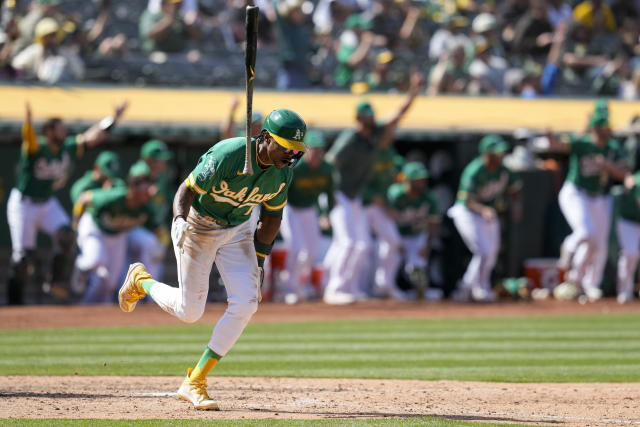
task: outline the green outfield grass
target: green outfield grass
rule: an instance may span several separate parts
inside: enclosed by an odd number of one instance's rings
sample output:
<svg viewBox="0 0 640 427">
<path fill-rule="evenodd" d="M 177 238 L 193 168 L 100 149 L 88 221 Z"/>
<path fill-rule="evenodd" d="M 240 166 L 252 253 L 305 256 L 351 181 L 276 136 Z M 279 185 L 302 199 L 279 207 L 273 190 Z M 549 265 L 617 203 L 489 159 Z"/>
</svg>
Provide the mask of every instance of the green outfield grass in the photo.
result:
<svg viewBox="0 0 640 427">
<path fill-rule="evenodd" d="M 640 315 L 593 315 L 425 320 L 389 320 L 264 324 L 250 324 L 234 348 L 215 369 L 214 376 L 236 376 L 373 378 L 437 380 L 441 379 L 522 382 L 630 382 L 640 381 Z M 197 361 L 210 337 L 212 325 L 183 325 L 170 327 L 80 328 L 0 331 L 0 375 L 181 375 Z"/>
<path fill-rule="evenodd" d="M 115 427 L 201 427 L 214 425 L 224 427 L 262 426 L 266 425 L 278 427 L 317 427 L 334 426 L 347 427 L 351 426 L 358 427 L 381 426 L 412 426 L 445 427 L 457 426 L 468 427 L 492 427 L 526 426 L 521 424 L 502 424 L 469 422 L 430 417 L 419 417 L 413 418 L 406 418 L 366 419 L 350 420 L 346 419 L 332 420 L 278 420 L 274 419 L 262 420 L 188 420 L 109 420 L 87 419 L 80 420 L 64 419 L 47 419 L 43 420 L 23 419 L 0 419 L 4 427 L 37 427 L 41 426 L 52 427 L 62 426 L 83 427 L 100 427 L 104 426 Z"/>
</svg>

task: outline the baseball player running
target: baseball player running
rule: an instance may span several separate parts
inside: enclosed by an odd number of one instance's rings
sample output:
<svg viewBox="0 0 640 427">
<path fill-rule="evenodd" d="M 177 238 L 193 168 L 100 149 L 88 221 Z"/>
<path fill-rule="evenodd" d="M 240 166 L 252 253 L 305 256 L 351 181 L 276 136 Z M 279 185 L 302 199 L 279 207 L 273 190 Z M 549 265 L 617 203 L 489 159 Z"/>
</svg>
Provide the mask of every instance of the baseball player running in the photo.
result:
<svg viewBox="0 0 640 427">
<path fill-rule="evenodd" d="M 304 158 L 294 168 L 294 179 L 289 190 L 289 200 L 284 209 L 281 232 L 287 251 L 286 266 L 287 278 L 284 284 L 284 301 L 291 304 L 305 298 L 303 277 L 309 277 L 316 257 L 321 236 L 317 206 L 318 198 L 322 193 L 327 194 L 329 209 L 333 207 L 333 192 L 332 169 L 328 162 L 324 159 L 325 138 L 323 133 L 319 131 L 309 130 L 305 138 L 305 143 L 308 148 Z"/>
<path fill-rule="evenodd" d="M 621 304 L 631 302 L 634 298 L 634 276 L 640 255 L 640 172 L 636 172 L 636 174 L 625 177 L 625 193 L 622 194 L 619 200 L 619 215 L 616 222 L 617 235 L 621 250 L 618 262 L 617 301 Z"/>
<path fill-rule="evenodd" d="M 372 106 L 366 102 L 360 103 L 356 109 L 356 128 L 343 131 L 328 152 L 327 159 L 334 167 L 335 196 L 336 204 L 330 215 L 333 234 L 333 240 L 325 263 L 330 266 L 328 283 L 325 289 L 324 302 L 331 304 L 350 304 L 360 297 L 359 282 L 369 249 L 371 240 L 369 235 L 370 231 L 362 204 L 361 195 L 364 186 L 369 180 L 373 172 L 373 167 L 379 150 L 390 146 L 393 140 L 393 133 L 413 102 L 424 81 L 423 75 L 415 73 L 411 76 L 410 87 L 404 102 L 384 125 L 376 125 Z"/>
<path fill-rule="evenodd" d="M 140 150 L 141 161 L 148 165 L 152 182 L 150 189 L 152 195 L 150 202 L 153 208 L 154 220 L 133 229 L 129 232 L 127 240 L 128 252 L 130 259 L 139 259 L 146 267 L 148 272 L 157 279 L 161 281 L 163 271 L 162 267 L 167 247 L 170 242 L 169 231 L 162 225 L 166 223 L 169 212 L 170 196 L 167 171 L 168 161 L 174 157 L 166 144 L 162 141 L 155 139 L 144 143 Z"/>
<path fill-rule="evenodd" d="M 293 173 L 291 169 L 306 151 L 304 140 L 307 125 L 295 112 L 279 108 L 268 114 L 260 134 L 252 139 L 252 151 L 253 175 L 242 175 L 245 153 L 245 139 L 241 137 L 226 139 L 216 144 L 200 158 L 198 164 L 178 190 L 173 203 L 174 218 L 171 233 L 178 266 L 178 289 L 154 280 L 141 263 L 132 263 L 119 293 L 120 308 L 126 312 L 133 311 L 138 300 L 148 294 L 165 311 L 186 322 L 195 322 L 204 312 L 209 283 L 208 279 L 214 261 L 224 282 L 228 297 L 228 307 L 214 329 L 209 343 L 196 367 L 188 370 L 188 374 L 178 391 L 178 397 L 192 403 L 196 409 L 217 410 L 218 406 L 206 393 L 206 376 L 224 355 L 230 350 L 257 309 L 261 296 L 262 267 L 277 234 Z M 263 207 L 260 221 L 254 234 L 249 220 L 253 208 L 259 205 Z"/>
<path fill-rule="evenodd" d="M 79 197 L 73 208 L 74 222 L 78 230 L 78 246 L 81 254 L 76 259 L 73 277 L 74 288 L 79 287 L 75 284 L 81 280 L 88 281 L 89 285 L 82 299 L 82 303 L 108 303 L 112 302 L 126 256 L 127 234 L 128 230 L 154 220 L 154 207 L 149 203 L 150 197 L 149 188 L 151 184 L 150 169 L 146 163 L 139 161 L 128 170 L 127 186 L 117 186 L 107 190 L 97 189 L 84 192 Z"/>
<path fill-rule="evenodd" d="M 621 155 L 619 144 L 610 137 L 609 121 L 607 110 L 596 109 L 590 120 L 590 132 L 581 137 L 572 137 L 565 140 L 548 133 L 549 151 L 565 153 L 569 154 L 569 170 L 564 184 L 559 194 L 559 205 L 573 232 L 565 238 L 561 248 L 560 266 L 568 271 L 566 281 L 576 286 L 581 286 L 587 298 L 592 301 L 597 300 L 603 295 L 600 287 L 608 250 L 608 240 L 611 221 L 612 199 L 608 191 L 609 177 L 622 182 L 627 172 L 627 167 L 620 161 Z"/>
<path fill-rule="evenodd" d="M 82 157 L 85 148 L 97 146 L 106 139 L 108 133 L 118 121 L 127 108 L 127 103 L 123 102 L 115 110 L 113 116 L 105 118 L 81 134 L 69 136 L 64 122 L 59 118 L 49 118 L 43 125 L 43 136 L 36 136 L 30 105 L 26 105 L 26 120 L 22 128 L 23 140 L 16 186 L 11 191 L 7 206 L 7 215 L 12 245 L 12 254 L 9 272 L 8 297 L 8 304 L 23 304 L 23 291 L 32 269 L 37 232 L 41 230 L 51 236 L 55 246 L 50 282 L 46 285 L 55 295 L 66 296 L 69 277 L 72 267 L 75 235 L 70 227 L 69 217 L 56 198 L 52 196 L 53 191 L 65 185 L 72 159 Z"/>
<path fill-rule="evenodd" d="M 480 140 L 479 150 L 481 155 L 468 164 L 462 172 L 456 202 L 448 211 L 448 215 L 452 218 L 457 229 L 473 256 L 463 277 L 459 291 L 462 299 L 467 299 L 469 295 L 474 301 L 489 302 L 494 300 L 491 284 L 491 274 L 497 260 L 500 246 L 500 225 L 496 214 L 503 203 L 504 196 L 507 192 L 514 196 L 518 194 L 522 184 L 502 163 L 503 157 L 509 146 L 499 135 L 487 135 Z M 518 216 L 519 209 L 513 209 L 514 214 Z M 517 201 L 514 206 L 518 206 Z"/>
<path fill-rule="evenodd" d="M 119 156 L 114 152 L 109 150 L 105 150 L 98 155 L 94 163 L 94 167 L 88 171 L 72 185 L 70 192 L 70 199 L 74 205 L 82 193 L 89 190 L 100 189 L 98 188 L 107 189 L 117 186 L 126 186 L 126 184 L 120 177 L 120 165 Z"/>
<path fill-rule="evenodd" d="M 428 278 L 427 271 L 430 248 L 430 240 L 434 233 L 435 227 L 440 221 L 438 206 L 435 198 L 431 192 L 427 190 L 427 181 L 429 174 L 427 168 L 420 162 L 410 162 L 405 164 L 402 170 L 404 182 L 393 184 L 388 191 L 388 203 L 393 211 L 394 217 L 400 233 L 405 256 L 405 270 L 418 292 L 417 296 L 421 300 L 428 285 Z M 397 288 L 394 292 L 400 292 Z"/>
<path fill-rule="evenodd" d="M 363 190 L 363 204 L 367 220 L 372 232 L 376 236 L 378 245 L 374 278 L 373 295 L 395 299 L 405 299 L 404 295 L 396 286 L 396 276 L 400 261 L 401 238 L 395 223 L 389 214 L 386 199 L 386 195 L 389 188 L 396 180 L 399 167 L 403 160 L 397 153 L 393 147 L 390 146 L 379 150 L 378 155 L 373 167 L 374 172 L 369 182 Z"/>
</svg>

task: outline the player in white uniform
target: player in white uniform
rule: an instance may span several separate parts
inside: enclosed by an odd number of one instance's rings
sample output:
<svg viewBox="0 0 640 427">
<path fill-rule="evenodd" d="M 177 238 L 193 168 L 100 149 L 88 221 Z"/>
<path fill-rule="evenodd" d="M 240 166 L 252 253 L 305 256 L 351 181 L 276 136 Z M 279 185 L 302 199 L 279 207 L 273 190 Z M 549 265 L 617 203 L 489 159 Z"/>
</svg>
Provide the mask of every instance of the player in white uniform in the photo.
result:
<svg viewBox="0 0 640 427">
<path fill-rule="evenodd" d="M 127 186 L 116 186 L 106 190 L 102 189 L 87 190 L 80 195 L 73 208 L 74 217 L 73 222 L 78 231 L 78 245 L 80 253 L 75 262 L 74 281 L 85 280 L 89 285 L 82 299 L 82 303 L 112 303 L 126 258 L 127 232 L 135 227 L 148 223 L 155 219 L 153 205 L 149 204 L 150 197 L 149 188 L 151 184 L 151 171 L 146 163 L 139 161 L 130 168 L 127 180 Z M 79 275 L 87 278 L 79 280 Z"/>
<path fill-rule="evenodd" d="M 69 136 L 64 122 L 58 118 L 47 119 L 43 127 L 43 136 L 37 137 L 33 123 L 30 106 L 26 106 L 26 120 L 22 128 L 23 140 L 16 186 L 12 189 L 7 206 L 7 216 L 12 244 L 12 254 L 9 272 L 8 295 L 8 304 L 22 304 L 24 288 L 33 270 L 33 256 L 38 231 L 43 231 L 53 238 L 54 244 L 54 253 L 51 277 L 43 288 L 57 296 L 66 298 L 69 292 L 68 283 L 73 263 L 75 235 L 71 229 L 69 217 L 53 194 L 54 190 L 65 186 L 72 159 L 81 157 L 84 153 L 85 147 L 94 147 L 106 139 L 107 134 L 124 112 L 127 106 L 126 101 L 116 108 L 114 116 L 106 118 L 83 133 L 75 136 Z"/>
<path fill-rule="evenodd" d="M 120 308 L 126 312 L 132 311 L 139 299 L 149 295 L 163 310 L 188 323 L 197 321 L 204 312 L 209 284 L 209 275 L 214 261 L 226 287 L 228 307 L 221 319 L 217 322 L 208 345 L 195 368 L 189 369 L 187 377 L 178 391 L 178 397 L 192 403 L 196 409 L 217 410 L 218 406 L 206 393 L 206 376 L 222 357 L 230 350 L 257 309 L 261 297 L 262 267 L 277 234 L 293 173 L 291 169 L 307 150 L 304 141 L 307 126 L 297 114 L 289 110 L 281 109 L 269 113 L 259 135 L 252 140 L 253 175 L 242 175 L 245 157 L 245 138 L 239 137 L 220 141 L 201 157 L 197 166 L 177 191 L 173 204 L 174 216 L 171 234 L 178 266 L 178 288 L 153 280 L 141 263 L 132 264 L 119 294 Z M 249 220 L 253 208 L 259 205 L 264 208 L 255 233 Z"/>
<path fill-rule="evenodd" d="M 497 261 L 500 245 L 500 225 L 497 215 L 504 202 L 506 192 L 515 197 L 519 192 L 521 184 L 502 163 L 503 157 L 509 146 L 499 135 L 488 135 L 481 139 L 479 149 L 480 155 L 467 166 L 462 173 L 456 202 L 448 211 L 448 215 L 452 218 L 457 229 L 473 256 L 463 277 L 459 292 L 461 299 L 466 299 L 470 296 L 474 301 L 489 302 L 494 300 L 491 283 L 491 274 Z M 512 211 L 517 220 L 520 215 L 519 202 L 514 200 Z"/>
<path fill-rule="evenodd" d="M 549 133 L 549 151 L 565 153 L 569 154 L 569 169 L 566 180 L 559 194 L 560 207 L 572 230 L 571 234 L 565 238 L 561 250 L 560 266 L 568 270 L 567 282 L 582 289 L 587 298 L 592 301 L 599 299 L 603 295 L 600 287 L 608 251 L 608 242 L 611 220 L 612 200 L 607 188 L 610 177 L 621 182 L 627 174 L 627 168 L 621 161 L 620 145 L 611 137 L 607 111 L 596 109 L 590 120 L 590 133 L 578 138 L 572 137 L 565 141 Z"/>
<path fill-rule="evenodd" d="M 318 212 L 318 197 L 322 194 L 327 194 L 329 209 L 334 205 L 333 192 L 332 169 L 328 162 L 324 158 L 325 137 L 320 131 L 309 130 L 305 139 L 308 150 L 303 159 L 294 168 L 294 178 L 289 193 L 289 199 L 287 205 L 284 209 L 282 225 L 280 230 L 287 250 L 285 275 L 286 279 L 283 284 L 283 289 L 278 289 L 278 294 L 283 294 L 285 303 L 292 304 L 305 299 L 309 293 L 305 289 L 303 278 L 311 279 L 311 274 L 318 252 L 321 236 Z"/>
<path fill-rule="evenodd" d="M 404 102 L 384 125 L 376 125 L 372 106 L 366 102 L 360 103 L 356 109 L 356 128 L 342 131 L 327 154 L 327 159 L 334 167 L 335 196 L 336 204 L 330 214 L 333 236 L 332 244 L 325 260 L 325 265 L 329 266 L 329 279 L 324 294 L 324 301 L 329 304 L 350 304 L 363 297 L 359 288 L 359 284 L 371 247 L 370 229 L 361 200 L 362 190 L 371 177 L 378 150 L 389 146 L 393 141 L 393 134 L 400 121 L 406 113 L 417 95 L 424 81 L 422 74 L 416 73 L 411 76 L 410 87 Z"/>
</svg>

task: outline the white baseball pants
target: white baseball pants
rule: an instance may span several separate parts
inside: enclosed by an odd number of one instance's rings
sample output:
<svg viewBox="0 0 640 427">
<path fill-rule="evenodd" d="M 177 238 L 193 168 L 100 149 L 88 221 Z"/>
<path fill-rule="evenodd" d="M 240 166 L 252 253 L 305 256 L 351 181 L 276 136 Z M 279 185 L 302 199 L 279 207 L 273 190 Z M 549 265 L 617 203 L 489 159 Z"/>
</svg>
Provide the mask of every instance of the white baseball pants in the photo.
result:
<svg viewBox="0 0 640 427">
<path fill-rule="evenodd" d="M 134 227 L 128 234 L 127 241 L 128 253 L 129 259 L 133 259 L 140 260 L 145 266 L 148 272 L 155 278 L 161 280 L 163 272 L 163 264 L 166 248 L 160 241 L 156 235 L 151 231 L 143 227 Z"/>
<path fill-rule="evenodd" d="M 562 212 L 573 232 L 563 241 L 563 250 L 571 254 L 572 263 L 568 275 L 569 280 L 581 286 L 586 291 L 590 289 L 599 289 L 605 267 L 608 250 L 608 244 L 612 205 L 612 199 L 610 195 L 592 196 L 577 188 L 572 182 L 565 182 L 559 194 L 559 204 Z"/>
<path fill-rule="evenodd" d="M 620 218 L 618 218 L 616 225 L 617 227 L 618 239 L 621 249 L 618 264 L 618 272 L 617 293 L 629 296 L 633 296 L 634 275 L 640 256 L 640 224 L 636 222 L 630 221 Z"/>
<path fill-rule="evenodd" d="M 185 322 L 191 323 L 197 321 L 204 313 L 209 287 L 209 278 L 212 267 L 215 262 L 226 289 L 228 306 L 225 312 L 216 324 L 209 343 L 209 348 L 223 357 L 232 348 L 258 307 L 259 273 L 255 251 L 252 220 L 247 221 L 235 227 L 222 227 L 191 209 L 187 219 L 188 223 L 194 227 L 194 231 L 187 234 L 182 249 L 174 246 L 178 269 L 178 288 L 158 282 L 151 287 L 150 294 L 154 301 L 164 310 Z"/>
<path fill-rule="evenodd" d="M 406 260 L 405 263 L 407 271 L 412 271 L 418 269 L 425 269 L 428 265 L 428 260 L 420 253 L 425 247 L 428 235 L 424 231 L 414 236 L 402 236 L 402 246 L 404 250 Z"/>
<path fill-rule="evenodd" d="M 351 199 L 339 191 L 335 195 L 336 204 L 330 214 L 330 220 L 333 232 L 333 240 L 324 263 L 329 268 L 329 280 L 325 289 L 325 296 L 329 294 L 348 294 L 354 296 L 359 293 L 358 286 L 363 267 L 366 263 L 366 259 L 371 242 L 366 215 L 360 198 Z"/>
<path fill-rule="evenodd" d="M 301 296 L 304 283 L 301 282 L 302 277 L 310 277 L 312 268 L 313 268 L 321 238 L 321 234 L 318 221 L 318 216 L 315 207 L 303 208 L 297 208 L 287 205 L 284 209 L 282 222 L 280 230 L 282 236 L 287 250 L 286 265 L 286 270 L 289 274 L 282 290 L 284 294 L 292 293 Z"/>
<path fill-rule="evenodd" d="M 487 292 L 491 292 L 491 273 L 496 263 L 500 247 L 500 226 L 497 218 L 487 220 L 464 205 L 456 203 L 448 210 L 448 214 L 453 220 L 455 225 L 463 240 L 473 255 L 461 282 L 465 289 L 481 289 Z"/>
<path fill-rule="evenodd" d="M 84 213 L 80 219 L 78 226 L 78 237 L 77 241 L 80 251 L 75 263 L 76 268 L 84 272 L 90 272 L 89 285 L 82 299 L 82 303 L 109 303 L 113 301 L 115 292 L 118 286 L 121 272 L 125 263 L 126 253 L 127 233 L 123 232 L 115 235 L 102 232 L 89 213 Z"/>
<path fill-rule="evenodd" d="M 41 230 L 52 237 L 60 228 L 71 225 L 69 217 L 55 197 L 50 197 L 46 202 L 34 202 L 28 197 L 24 197 L 18 189 L 13 188 L 10 193 L 7 205 L 7 218 L 10 231 L 12 246 L 12 256 L 15 262 L 21 258 L 26 250 L 34 249 L 36 245 L 37 232 Z"/>
<path fill-rule="evenodd" d="M 395 223 L 387 214 L 381 206 L 373 204 L 365 208 L 367 220 L 372 230 L 378 241 L 378 247 L 374 280 L 374 286 L 379 290 L 396 289 L 396 275 L 401 261 L 400 256 L 401 238 Z"/>
</svg>

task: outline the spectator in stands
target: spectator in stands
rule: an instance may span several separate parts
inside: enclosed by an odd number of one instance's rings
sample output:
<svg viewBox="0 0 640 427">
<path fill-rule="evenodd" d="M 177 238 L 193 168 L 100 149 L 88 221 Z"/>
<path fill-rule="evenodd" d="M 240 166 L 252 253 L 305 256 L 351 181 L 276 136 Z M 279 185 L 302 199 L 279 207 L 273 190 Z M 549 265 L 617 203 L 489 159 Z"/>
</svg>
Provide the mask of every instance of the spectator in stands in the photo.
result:
<svg viewBox="0 0 640 427">
<path fill-rule="evenodd" d="M 627 16 L 622 19 L 619 31 L 620 40 L 621 44 L 620 48 L 629 58 L 636 57 L 640 57 L 640 23 L 637 16 Z"/>
<path fill-rule="evenodd" d="M 616 22 L 612 11 L 607 5 L 603 4 L 602 0 L 586 0 L 576 6 L 573 13 L 574 19 L 588 28 L 596 32 L 604 31 L 609 32 L 615 32 L 617 28 Z"/>
<path fill-rule="evenodd" d="M 491 55 L 505 58 L 505 51 L 498 33 L 498 24 L 496 18 L 493 14 L 484 12 L 478 15 L 472 20 L 473 41 L 477 44 L 476 39 L 479 38 L 483 39 L 488 45 Z"/>
<path fill-rule="evenodd" d="M 142 42 L 141 49 L 147 54 L 155 51 L 159 51 L 167 53 L 181 53 L 186 51 L 189 40 L 198 40 L 200 37 L 200 32 L 197 26 L 197 13 L 189 13 L 185 15 L 181 14 L 182 0 L 162 0 L 160 11 L 154 12 L 148 9 L 144 11 L 140 18 L 139 27 L 139 31 Z"/>
<path fill-rule="evenodd" d="M 393 53 L 389 50 L 385 50 L 376 55 L 376 62 L 373 70 L 367 75 L 366 82 L 370 91 L 386 92 L 395 88 L 395 82 L 391 80 L 389 72 L 392 62 L 394 58 Z"/>
<path fill-rule="evenodd" d="M 18 27 L 15 17 L 11 17 L 8 21 L 2 33 L 0 33 L 0 79 L 14 77 L 14 71 L 10 66 L 14 44 L 20 35 Z"/>
<path fill-rule="evenodd" d="M 547 19 L 554 29 L 558 28 L 558 26 L 571 20 L 573 12 L 567 1 L 563 0 L 547 0 Z"/>
<path fill-rule="evenodd" d="M 476 40 L 476 56 L 469 68 L 469 73 L 471 77 L 471 81 L 469 85 L 469 93 L 473 95 L 501 95 L 504 91 L 504 76 L 507 69 L 507 62 L 502 58 L 491 54 L 490 46 L 485 40 L 480 38 Z"/>
<path fill-rule="evenodd" d="M 467 68 L 465 59 L 465 46 L 460 43 L 456 43 L 451 49 L 448 55 L 443 55 L 436 66 L 432 70 L 429 80 L 428 94 L 432 96 L 440 94 L 457 94 L 464 93 L 467 89 L 471 77 Z"/>
<path fill-rule="evenodd" d="M 73 81 L 82 79 L 85 73 L 84 64 L 80 58 L 70 50 L 59 46 L 63 37 L 63 33 L 58 23 L 52 18 L 47 17 L 38 22 L 35 31 L 35 42 L 17 55 L 12 62 L 12 67 L 16 70 L 23 72 L 27 78 L 36 78 L 43 82 L 51 84 L 67 81 Z"/>
<path fill-rule="evenodd" d="M 358 8 L 358 3 L 354 0 L 320 0 L 315 8 L 312 19 L 314 24 L 314 31 L 318 34 L 330 34 L 337 38 L 339 32 L 344 26 L 346 19 L 351 15 L 357 12 Z"/>
<path fill-rule="evenodd" d="M 62 19 L 59 7 L 62 0 L 31 0 L 29 7 L 29 12 L 23 17 L 18 20 L 18 36 L 12 47 L 11 58 L 15 57 L 19 53 L 32 43 L 34 39 L 36 26 L 43 18 L 48 17 Z"/>
<path fill-rule="evenodd" d="M 105 36 L 110 18 L 111 14 L 111 0 L 100 0 L 99 5 L 99 12 L 97 18 L 88 22 L 91 26 L 87 29 L 86 34 L 81 35 L 84 37 L 82 48 L 84 54 L 91 55 L 97 50 L 98 55 L 107 58 L 121 58 L 128 52 L 128 41 L 126 36 L 123 32 L 118 32 L 110 36 Z"/>
<path fill-rule="evenodd" d="M 468 24 L 468 20 L 464 17 L 460 15 L 448 15 L 443 21 L 443 26 L 434 33 L 429 44 L 429 58 L 433 61 L 438 61 L 449 52 L 454 45 L 465 45 L 469 42 L 469 38 L 464 34 L 463 30 Z"/>
<path fill-rule="evenodd" d="M 496 13 L 498 20 L 499 26 L 502 30 L 501 36 L 506 48 L 510 48 L 512 42 L 515 36 L 515 27 L 520 18 L 528 11 L 529 4 L 529 0 L 506 0 L 497 8 Z"/>
<path fill-rule="evenodd" d="M 553 39 L 553 29 L 548 20 L 544 0 L 532 0 L 530 8 L 519 20 L 516 25 L 514 37 L 512 45 L 513 52 L 524 58 L 531 58 L 540 62 L 548 55 Z"/>
<path fill-rule="evenodd" d="M 594 40 L 593 31 L 581 22 L 574 22 L 569 26 L 559 63 L 564 68 L 563 77 L 565 82 L 574 85 L 578 85 L 583 82 L 585 77 L 595 77 L 599 70 L 607 64 L 608 60 L 608 56 L 611 52 L 611 47 Z"/>
<path fill-rule="evenodd" d="M 281 90 L 294 89 L 306 89 L 312 86 L 309 75 L 311 65 L 310 60 L 314 49 L 312 41 L 308 17 L 302 10 L 303 0 L 281 0 L 276 3 L 276 24 L 279 40 L 279 48 L 281 63 L 277 80 L 277 88 Z"/>
<path fill-rule="evenodd" d="M 335 85 L 338 87 L 347 87 L 354 81 L 362 79 L 363 71 L 359 75 L 355 75 L 359 67 L 366 65 L 366 60 L 374 41 L 375 35 L 370 31 L 371 27 L 371 23 L 360 14 L 354 14 L 349 17 L 346 22 L 346 30 L 340 35 L 339 47 L 336 54 L 338 63 L 335 72 Z"/>
</svg>

